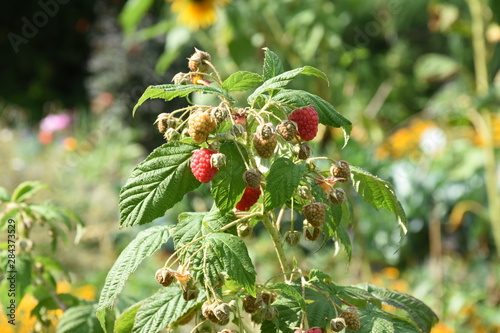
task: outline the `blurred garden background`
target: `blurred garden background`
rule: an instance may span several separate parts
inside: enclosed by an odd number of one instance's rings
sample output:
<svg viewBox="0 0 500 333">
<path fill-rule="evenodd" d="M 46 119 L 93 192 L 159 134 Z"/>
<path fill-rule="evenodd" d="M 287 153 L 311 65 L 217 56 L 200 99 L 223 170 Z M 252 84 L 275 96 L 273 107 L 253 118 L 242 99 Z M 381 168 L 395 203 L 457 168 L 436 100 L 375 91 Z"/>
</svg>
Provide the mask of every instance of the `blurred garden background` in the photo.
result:
<svg viewBox="0 0 500 333">
<path fill-rule="evenodd" d="M 238 69 L 260 73 L 264 47 L 268 47 L 283 60 L 287 69 L 311 64 L 329 75 L 330 84 L 307 77 L 293 82 L 295 88 L 309 90 L 329 101 L 354 124 L 349 142 L 344 149 L 342 130 L 321 128 L 313 144 L 315 151 L 356 164 L 392 183 L 409 219 L 409 231 L 400 247 L 399 231 L 390 212 L 375 212 L 365 204 L 353 205 L 353 254 L 351 263 L 333 242 L 319 251 L 314 243 L 301 242 L 301 247 L 290 249 L 305 267 L 321 267 L 341 284 L 370 282 L 405 292 L 425 301 L 441 319 L 432 333 L 500 333 L 500 2 L 496 0 L 375 0 L 371 1 L 295 0 L 98 0 L 78 1 L 42 0 L 30 2 L 2 2 L 0 13 L 0 182 L 3 198 L 24 181 L 36 181 L 48 185 L 26 201 L 39 204 L 48 203 L 73 211 L 85 225 L 85 230 L 40 223 L 29 236 L 34 256 L 51 257 L 58 261 L 40 287 L 33 260 L 31 285 L 19 306 L 16 329 L 0 314 L 0 332 L 53 332 L 62 311 L 59 304 L 38 308 L 38 316 L 29 317 L 41 298 L 41 288 L 73 295 L 71 302 L 96 301 L 108 271 L 122 249 L 132 240 L 142 227 L 119 229 L 118 192 L 135 165 L 165 141 L 153 124 L 158 114 L 179 108 L 185 101 L 149 101 L 132 117 L 132 108 L 148 85 L 169 83 L 177 72 L 187 71 L 187 59 L 197 47 L 208 52 L 224 77 Z M 163 264 L 171 249 L 168 244 L 151 260 L 146 260 L 126 284 L 125 294 L 131 299 L 142 299 L 158 289 L 153 272 Z M 247 243 L 259 274 L 272 276 L 275 269 L 267 259 L 272 244 L 257 231 Z M 175 223 L 177 214 L 188 209 L 203 210 L 211 205 L 207 185 L 154 224 Z M 12 207 L 3 201 L 0 211 L 4 220 Z M 67 234 L 66 240 L 61 236 L 54 252 L 54 232 Z M 2 236 L 2 266 L 6 257 L 6 237 Z M 5 221 L 1 221 L 2 235 L 6 235 Z M 350 192 L 353 203 L 361 200 Z"/>
</svg>

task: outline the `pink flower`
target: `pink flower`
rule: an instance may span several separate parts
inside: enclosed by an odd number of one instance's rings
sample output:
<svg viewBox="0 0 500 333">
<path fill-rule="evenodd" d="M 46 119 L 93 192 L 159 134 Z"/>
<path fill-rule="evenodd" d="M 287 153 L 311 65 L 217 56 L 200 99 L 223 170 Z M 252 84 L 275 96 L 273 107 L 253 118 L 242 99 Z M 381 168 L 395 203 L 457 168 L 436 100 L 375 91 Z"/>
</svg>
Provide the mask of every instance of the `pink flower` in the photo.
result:
<svg viewBox="0 0 500 333">
<path fill-rule="evenodd" d="M 40 130 L 44 132 L 54 132 L 62 130 L 66 128 L 70 125 L 72 118 L 70 114 L 66 113 L 61 113 L 59 114 L 51 114 L 45 117 L 40 123 Z"/>
</svg>

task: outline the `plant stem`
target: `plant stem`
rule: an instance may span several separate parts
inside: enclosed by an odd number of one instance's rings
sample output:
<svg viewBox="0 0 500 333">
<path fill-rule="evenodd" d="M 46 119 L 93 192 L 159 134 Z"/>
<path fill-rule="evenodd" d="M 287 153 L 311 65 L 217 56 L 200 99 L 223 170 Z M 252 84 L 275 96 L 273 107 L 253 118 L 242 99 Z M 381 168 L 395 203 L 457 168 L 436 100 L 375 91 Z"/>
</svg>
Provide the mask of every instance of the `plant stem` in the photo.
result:
<svg viewBox="0 0 500 333">
<path fill-rule="evenodd" d="M 498 178 L 496 172 L 496 165 L 494 145 L 492 123 L 491 115 L 489 110 L 485 108 L 479 111 L 482 118 L 480 132 L 485 140 L 485 144 L 483 149 L 485 156 L 485 178 L 488 201 L 488 205 L 489 217 L 492 228 L 494 240 L 497 250 L 500 256 L 500 210 L 497 209 L 500 205 L 500 195 L 497 190 Z M 484 1 L 480 0 L 467 0 L 470 9 L 472 20 L 472 40 L 474 55 L 474 62 L 476 82 L 476 93 L 480 96 L 487 94 L 489 90 L 487 60 L 486 43 L 484 37 Z"/>
<path fill-rule="evenodd" d="M 278 259 L 283 275 L 285 281 L 287 281 L 287 272 L 291 272 L 290 267 L 287 261 L 284 250 L 283 243 L 277 229 L 267 215 L 262 215 L 262 221 L 264 225 L 268 231 L 274 244 Z"/>
<path fill-rule="evenodd" d="M 56 292 L 48 283 L 43 277 L 41 273 L 37 272 L 36 271 L 37 276 L 40 280 L 41 282 L 47 290 L 58 306 L 61 309 L 65 312 L 67 310 L 67 306 L 66 305 L 58 296 Z"/>
</svg>

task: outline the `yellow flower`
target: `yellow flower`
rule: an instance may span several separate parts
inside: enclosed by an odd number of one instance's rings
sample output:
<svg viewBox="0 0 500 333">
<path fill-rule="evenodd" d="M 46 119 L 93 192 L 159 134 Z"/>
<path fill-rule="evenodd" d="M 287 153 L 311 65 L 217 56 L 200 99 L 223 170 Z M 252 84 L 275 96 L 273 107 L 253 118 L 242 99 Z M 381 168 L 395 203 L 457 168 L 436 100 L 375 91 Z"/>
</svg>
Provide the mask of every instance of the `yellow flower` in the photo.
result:
<svg viewBox="0 0 500 333">
<path fill-rule="evenodd" d="M 431 333 L 453 333 L 456 331 L 451 327 L 450 327 L 445 324 L 440 322 L 432 328 Z"/>
<path fill-rule="evenodd" d="M 171 11 L 178 14 L 178 21 L 194 30 L 201 28 L 205 28 L 213 24 L 217 20 L 216 11 L 217 5 L 223 5 L 229 2 L 231 0 L 167 0 L 172 2 Z"/>
</svg>

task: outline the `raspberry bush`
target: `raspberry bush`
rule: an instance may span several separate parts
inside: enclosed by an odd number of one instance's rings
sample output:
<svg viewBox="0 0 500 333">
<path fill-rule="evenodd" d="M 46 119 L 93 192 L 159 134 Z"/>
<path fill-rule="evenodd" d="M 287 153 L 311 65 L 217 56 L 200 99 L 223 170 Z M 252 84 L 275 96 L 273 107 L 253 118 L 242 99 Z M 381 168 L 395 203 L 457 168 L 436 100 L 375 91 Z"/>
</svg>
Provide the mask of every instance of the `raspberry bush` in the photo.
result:
<svg viewBox="0 0 500 333">
<path fill-rule="evenodd" d="M 287 248 L 299 244 L 301 238 L 324 245 L 333 238 L 340 242 L 349 258 L 352 246 L 347 231 L 349 197 L 344 190 L 351 187 L 369 204 L 377 209 L 384 208 L 394 213 L 402 235 L 406 232 L 406 217 L 391 185 L 359 167 L 324 156 L 316 156 L 308 141 L 313 140 L 318 131 L 318 124 L 342 128 L 347 143 L 352 124 L 327 101 L 307 91 L 289 89 L 286 85 L 301 74 L 328 80 L 323 72 L 310 66 L 284 71 L 280 58 L 266 48 L 262 75 L 240 70 L 222 81 L 208 53 L 197 50 L 189 61 L 190 72 L 176 74 L 173 84 L 150 86 L 138 101 L 134 111 L 147 99 L 160 98 L 166 101 L 196 93 L 212 94 L 221 101 L 216 105 L 192 105 L 158 117 L 158 127 L 167 140 L 135 168 L 120 194 L 121 227 L 146 224 L 162 216 L 186 195 L 204 183 L 210 183 L 214 204 L 209 212 L 186 212 L 179 215 L 176 226 L 155 226 L 140 232 L 121 254 L 110 271 L 100 297 L 97 315 L 104 329 L 114 325 L 114 332 L 145 332 L 172 331 L 178 326 L 190 323 L 193 332 L 324 332 L 329 331 L 364 332 L 429 332 L 438 319 L 430 308 L 412 296 L 368 284 L 349 286 L 337 285 L 329 275 L 316 268 L 305 275 L 298 264 L 287 255 Z M 159 283 L 159 292 L 122 312 L 112 324 L 107 309 L 112 308 L 127 279 L 143 260 L 154 253 L 169 239 L 174 239 L 175 253 L 150 277 Z M 277 265 L 281 270 L 281 275 L 270 281 L 260 281 L 243 238 L 250 235 L 254 226 L 263 223 L 275 247 Z M 246 106 L 242 108 L 231 92 L 251 90 Z M 382 303 L 401 309 L 397 314 L 384 311 Z M 294 219 L 303 220 L 303 230 L 294 230 Z M 285 211 L 291 211 L 292 223 L 282 221 Z"/>
</svg>

